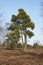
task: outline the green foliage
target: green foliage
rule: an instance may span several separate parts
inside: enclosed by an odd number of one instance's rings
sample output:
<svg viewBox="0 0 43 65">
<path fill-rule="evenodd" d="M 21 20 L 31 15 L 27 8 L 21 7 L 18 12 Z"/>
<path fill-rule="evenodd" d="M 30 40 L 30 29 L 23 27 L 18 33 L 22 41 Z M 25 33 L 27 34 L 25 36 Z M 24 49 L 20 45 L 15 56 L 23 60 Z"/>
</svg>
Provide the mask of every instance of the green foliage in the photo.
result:
<svg viewBox="0 0 43 65">
<path fill-rule="evenodd" d="M 20 42 L 17 47 L 20 48 L 22 48 L 22 44 Z"/>
<path fill-rule="evenodd" d="M 19 43 L 11 43 L 10 46 L 11 49 L 20 48 L 22 48 L 22 44 L 21 43 L 17 44 Z"/>
<path fill-rule="evenodd" d="M 19 44 L 15 43 L 11 43 L 10 46 L 11 49 L 13 49 L 17 48 L 17 45 Z"/>
<path fill-rule="evenodd" d="M 32 22 L 28 22 L 30 23 L 26 24 L 26 26 L 32 29 L 36 28 L 35 27 L 34 23 Z"/>
<path fill-rule="evenodd" d="M 12 24 L 12 26 L 11 24 L 9 28 L 8 26 L 8 30 L 10 30 L 14 31 L 16 29 L 17 30 L 21 29 L 20 28 L 18 24 Z"/>
<path fill-rule="evenodd" d="M 30 38 L 35 35 L 32 33 L 34 32 L 27 30 L 25 32 L 24 30 L 24 35 L 28 35 L 29 37 Z"/>
<path fill-rule="evenodd" d="M 17 19 L 18 18 L 14 15 L 12 15 L 11 22 Z"/>
<path fill-rule="evenodd" d="M 8 41 L 12 42 L 10 43 L 17 42 L 18 42 L 20 37 L 20 32 L 17 30 L 16 30 L 12 32 L 7 35 L 8 39 Z"/>
<path fill-rule="evenodd" d="M 32 36 L 34 36 L 33 32 L 29 30 L 27 30 L 27 28 L 31 28 L 31 29 L 34 29 L 35 27 L 34 23 L 33 22 L 31 22 L 31 19 L 30 16 L 23 9 L 20 9 L 18 10 L 18 14 L 17 15 L 12 15 L 11 22 L 13 23 L 8 27 L 8 30 L 10 30 L 11 31 L 10 34 L 8 34 L 8 38 L 12 43 L 14 42 L 15 43 L 15 42 L 18 43 L 19 39 L 20 39 L 20 35 L 23 34 L 25 39 L 25 48 L 26 48 L 27 41 L 26 43 L 27 39 L 26 39 L 27 37 L 26 36 L 29 36 L 30 39 Z M 21 35 L 22 39 L 24 38 Z M 13 42 L 12 41 L 13 41 Z"/>
</svg>

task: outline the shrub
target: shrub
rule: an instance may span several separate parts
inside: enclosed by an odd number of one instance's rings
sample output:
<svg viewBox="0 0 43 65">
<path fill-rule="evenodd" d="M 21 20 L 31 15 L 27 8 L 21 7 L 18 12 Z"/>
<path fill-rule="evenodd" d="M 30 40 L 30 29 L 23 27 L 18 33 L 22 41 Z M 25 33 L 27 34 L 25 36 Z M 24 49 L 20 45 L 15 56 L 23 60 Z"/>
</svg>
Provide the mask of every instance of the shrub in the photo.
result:
<svg viewBox="0 0 43 65">
<path fill-rule="evenodd" d="M 20 48 L 22 48 L 22 44 L 20 42 L 17 47 Z"/>
<path fill-rule="evenodd" d="M 22 44 L 21 43 L 17 44 L 19 43 L 11 43 L 10 46 L 11 49 L 20 48 L 22 48 Z"/>
<path fill-rule="evenodd" d="M 18 47 L 16 46 L 19 44 L 15 43 L 11 43 L 10 45 L 11 46 L 9 47 L 13 49 Z"/>
<path fill-rule="evenodd" d="M 36 48 L 38 48 L 40 45 L 38 43 L 34 43 L 33 47 Z"/>
<path fill-rule="evenodd" d="M 27 44 L 27 47 L 31 47 L 31 45 Z"/>
</svg>

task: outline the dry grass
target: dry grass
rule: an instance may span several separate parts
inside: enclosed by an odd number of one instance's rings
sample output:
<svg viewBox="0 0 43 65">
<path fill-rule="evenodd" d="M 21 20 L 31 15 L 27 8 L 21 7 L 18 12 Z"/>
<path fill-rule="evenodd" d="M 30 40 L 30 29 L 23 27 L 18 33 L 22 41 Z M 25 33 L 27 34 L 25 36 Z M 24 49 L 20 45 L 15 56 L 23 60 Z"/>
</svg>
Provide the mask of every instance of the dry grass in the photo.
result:
<svg viewBox="0 0 43 65">
<path fill-rule="evenodd" d="M 0 65 L 43 65 L 43 48 L 36 49 L 32 48 L 27 48 L 29 49 L 25 52 L 17 50 L 11 50 L 1 49 L 0 52 Z"/>
</svg>

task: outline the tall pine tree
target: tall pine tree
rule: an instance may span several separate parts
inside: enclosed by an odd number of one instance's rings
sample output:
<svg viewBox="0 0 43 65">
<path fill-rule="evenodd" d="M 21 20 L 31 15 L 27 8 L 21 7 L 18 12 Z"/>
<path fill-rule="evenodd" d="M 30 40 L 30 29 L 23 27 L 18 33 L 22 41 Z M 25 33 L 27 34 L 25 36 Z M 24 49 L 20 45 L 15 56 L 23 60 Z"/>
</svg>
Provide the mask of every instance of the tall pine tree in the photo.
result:
<svg viewBox="0 0 43 65">
<path fill-rule="evenodd" d="M 12 31 L 13 32 L 12 36 L 13 36 L 13 39 L 17 40 L 17 43 L 20 38 L 20 34 L 22 38 L 22 44 L 23 42 L 23 36 L 24 34 L 25 43 L 23 44 L 24 50 L 26 50 L 27 42 L 27 36 L 30 38 L 34 35 L 33 32 L 28 29 L 31 28 L 33 30 L 35 27 L 34 23 L 31 21 L 30 17 L 23 9 L 19 9 L 18 12 L 18 14 L 16 15 L 12 15 L 11 21 L 12 23 L 8 29 Z M 14 34 L 15 35 L 13 35 L 13 34 Z"/>
</svg>

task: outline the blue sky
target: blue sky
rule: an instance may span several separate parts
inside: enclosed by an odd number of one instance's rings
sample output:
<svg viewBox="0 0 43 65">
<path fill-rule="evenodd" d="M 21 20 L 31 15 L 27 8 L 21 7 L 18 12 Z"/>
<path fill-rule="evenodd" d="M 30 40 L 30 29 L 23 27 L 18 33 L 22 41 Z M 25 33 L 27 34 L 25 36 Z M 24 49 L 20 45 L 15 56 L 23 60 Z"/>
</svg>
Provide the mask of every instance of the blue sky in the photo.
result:
<svg viewBox="0 0 43 65">
<path fill-rule="evenodd" d="M 18 9 L 22 8 L 26 11 L 28 15 L 30 15 L 31 18 L 34 23 L 35 23 L 35 27 L 34 31 L 33 31 L 35 35 L 33 35 L 35 36 L 30 39 L 28 40 L 30 40 L 29 43 L 32 44 L 36 41 L 40 41 L 41 42 L 39 43 L 43 45 L 43 31 L 40 29 L 43 28 L 43 23 L 41 19 L 42 19 L 40 13 L 41 15 L 41 9 L 40 4 L 41 0 L 0 0 L 0 12 L 4 13 L 3 14 L 3 23 L 2 21 L 3 24 L 7 22 L 10 22 L 11 16 L 13 14 L 17 14 L 18 13 Z"/>
</svg>

